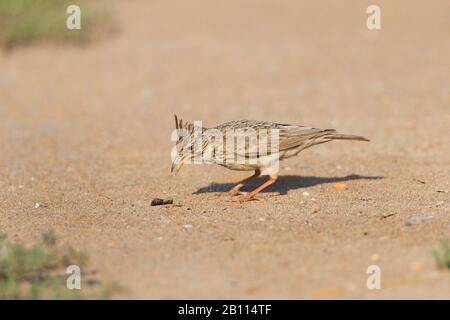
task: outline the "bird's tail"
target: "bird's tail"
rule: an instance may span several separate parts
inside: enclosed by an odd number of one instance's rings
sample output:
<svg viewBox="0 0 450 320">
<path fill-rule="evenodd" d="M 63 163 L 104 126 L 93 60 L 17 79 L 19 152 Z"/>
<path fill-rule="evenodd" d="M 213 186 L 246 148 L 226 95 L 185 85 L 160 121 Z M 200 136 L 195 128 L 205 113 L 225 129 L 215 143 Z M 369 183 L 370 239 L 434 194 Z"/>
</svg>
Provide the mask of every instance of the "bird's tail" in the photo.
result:
<svg viewBox="0 0 450 320">
<path fill-rule="evenodd" d="M 324 138 L 330 139 L 333 140 L 348 140 L 365 141 L 369 142 L 370 140 L 361 136 L 345 134 L 341 134 L 333 132 L 330 132 L 330 133 L 324 136 Z"/>
</svg>

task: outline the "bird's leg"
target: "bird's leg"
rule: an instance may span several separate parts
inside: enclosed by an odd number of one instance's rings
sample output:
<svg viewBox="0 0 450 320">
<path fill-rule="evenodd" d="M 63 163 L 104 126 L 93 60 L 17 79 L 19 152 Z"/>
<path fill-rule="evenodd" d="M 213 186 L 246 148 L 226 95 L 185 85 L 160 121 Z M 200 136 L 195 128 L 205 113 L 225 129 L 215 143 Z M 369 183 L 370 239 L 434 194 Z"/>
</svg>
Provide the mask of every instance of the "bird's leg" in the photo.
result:
<svg viewBox="0 0 450 320">
<path fill-rule="evenodd" d="M 258 193 L 275 182 L 276 181 L 278 177 L 276 176 L 271 175 L 267 181 L 257 188 L 248 194 L 245 195 L 236 200 L 239 202 L 245 202 L 254 199 L 256 194 Z"/>
<path fill-rule="evenodd" d="M 242 180 L 235 185 L 232 189 L 227 192 L 227 195 L 233 196 L 239 194 L 239 190 L 246 184 L 250 181 L 260 176 L 261 172 L 259 169 L 256 169 L 254 174 L 251 176 Z"/>
</svg>

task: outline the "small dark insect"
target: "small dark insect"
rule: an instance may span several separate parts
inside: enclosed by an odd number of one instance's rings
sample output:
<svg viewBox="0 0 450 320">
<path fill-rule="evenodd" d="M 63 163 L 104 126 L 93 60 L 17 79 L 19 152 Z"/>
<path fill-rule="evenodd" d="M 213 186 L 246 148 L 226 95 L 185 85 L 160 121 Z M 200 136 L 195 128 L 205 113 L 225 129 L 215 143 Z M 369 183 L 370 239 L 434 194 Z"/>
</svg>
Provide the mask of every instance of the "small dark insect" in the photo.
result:
<svg viewBox="0 0 450 320">
<path fill-rule="evenodd" d="M 151 201 L 151 206 L 155 206 L 164 205 L 173 204 L 173 200 L 171 199 L 169 199 L 165 200 L 160 198 L 156 198 Z"/>
</svg>

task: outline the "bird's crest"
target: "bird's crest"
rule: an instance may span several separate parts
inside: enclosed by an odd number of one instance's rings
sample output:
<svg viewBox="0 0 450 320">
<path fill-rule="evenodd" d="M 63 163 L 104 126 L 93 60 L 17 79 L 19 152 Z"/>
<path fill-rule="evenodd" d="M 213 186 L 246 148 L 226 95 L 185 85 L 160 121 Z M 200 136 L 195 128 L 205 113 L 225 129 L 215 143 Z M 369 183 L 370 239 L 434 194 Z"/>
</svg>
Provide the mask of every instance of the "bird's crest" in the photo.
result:
<svg viewBox="0 0 450 320">
<path fill-rule="evenodd" d="M 185 129 L 190 133 L 192 133 L 194 129 L 194 124 L 193 124 L 189 122 L 185 122 L 183 126 L 183 121 L 180 117 L 180 120 L 175 113 L 174 115 L 175 122 L 175 126 L 177 130 L 181 129 Z"/>
</svg>

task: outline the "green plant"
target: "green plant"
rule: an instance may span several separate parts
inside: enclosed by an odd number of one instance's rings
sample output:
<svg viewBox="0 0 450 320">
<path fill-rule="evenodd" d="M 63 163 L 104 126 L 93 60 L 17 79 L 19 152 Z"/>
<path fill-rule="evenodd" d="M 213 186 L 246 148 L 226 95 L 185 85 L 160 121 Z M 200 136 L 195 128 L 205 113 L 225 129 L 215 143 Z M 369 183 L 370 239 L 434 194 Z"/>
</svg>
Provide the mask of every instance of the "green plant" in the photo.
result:
<svg viewBox="0 0 450 320">
<path fill-rule="evenodd" d="M 433 251 L 433 255 L 436 261 L 437 265 L 441 268 L 446 269 L 450 269 L 450 248 L 448 240 L 444 240 L 440 242 L 440 249 L 438 250 Z"/>
<path fill-rule="evenodd" d="M 0 300 L 7 299 L 72 299 L 95 298 L 108 298 L 113 292 L 109 286 L 100 286 L 94 287 L 87 285 L 88 290 L 67 290 L 66 283 L 67 276 L 65 272 L 68 265 L 78 265 L 82 270 L 86 268 L 87 262 L 87 256 L 83 252 L 76 250 L 70 246 L 61 246 L 57 244 L 57 238 L 54 232 L 50 231 L 43 234 L 41 242 L 30 247 L 20 243 L 10 243 L 4 236 L 0 238 Z M 90 281 L 92 282 L 99 283 L 98 281 Z"/>
<path fill-rule="evenodd" d="M 98 4 L 98 2 L 82 0 L 77 1 L 77 5 L 81 7 L 81 16 L 82 26 L 81 30 L 68 30 L 66 27 L 66 20 L 68 16 L 66 12 L 67 5 L 73 4 L 73 1 L 67 0 L 0 0 L 0 46 L 9 49 L 18 46 L 35 42 L 52 41 L 79 43 L 90 41 L 100 35 L 112 30 L 112 25 L 110 15 L 104 6 Z"/>
</svg>

